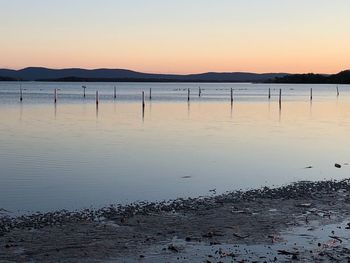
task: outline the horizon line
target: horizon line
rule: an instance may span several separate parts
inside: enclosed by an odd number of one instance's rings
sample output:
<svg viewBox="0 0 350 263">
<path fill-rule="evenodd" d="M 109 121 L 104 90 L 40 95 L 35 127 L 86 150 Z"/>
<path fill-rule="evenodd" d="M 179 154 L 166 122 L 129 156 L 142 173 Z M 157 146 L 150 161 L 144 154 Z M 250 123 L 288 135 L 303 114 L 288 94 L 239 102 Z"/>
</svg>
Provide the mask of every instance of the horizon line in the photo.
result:
<svg viewBox="0 0 350 263">
<path fill-rule="evenodd" d="M 77 69 L 90 71 L 99 70 L 122 70 L 146 74 L 172 75 L 195 75 L 211 73 L 217 73 L 221 74 L 230 73 L 240 73 L 261 74 L 259 75 L 266 74 L 291 74 L 289 75 L 298 74 L 310 74 L 329 75 L 336 74 L 345 71 L 350 70 L 350 69 L 346 69 L 339 71 L 335 73 L 324 73 L 312 72 L 308 72 L 300 73 L 302 72 L 294 73 L 287 72 L 281 71 L 257 72 L 251 71 L 209 71 L 193 73 L 161 73 L 157 72 L 139 71 L 131 69 L 125 68 L 113 68 L 103 67 L 95 68 L 73 67 L 69 67 L 57 68 L 53 67 L 37 66 L 26 66 L 28 67 L 14 68 L 1 67 L 0 70 L 8 70 L 19 71 L 31 68 L 43 69 L 54 70 L 58 70 Z"/>
</svg>

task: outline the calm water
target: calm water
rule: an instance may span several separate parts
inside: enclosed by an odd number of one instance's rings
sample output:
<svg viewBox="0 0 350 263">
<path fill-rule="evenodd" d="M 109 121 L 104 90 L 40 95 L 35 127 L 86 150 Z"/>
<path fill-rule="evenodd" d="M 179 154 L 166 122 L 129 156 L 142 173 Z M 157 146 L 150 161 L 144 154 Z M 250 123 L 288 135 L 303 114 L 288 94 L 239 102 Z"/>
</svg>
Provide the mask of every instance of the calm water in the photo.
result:
<svg viewBox="0 0 350 263">
<path fill-rule="evenodd" d="M 158 200 L 210 194 L 209 190 L 216 188 L 218 193 L 236 189 L 282 184 L 298 180 L 338 179 L 349 176 L 350 166 L 344 165 L 341 170 L 334 167 L 335 162 L 342 164 L 350 162 L 350 86 L 339 86 L 340 96 L 336 97 L 336 85 L 273 85 L 251 84 L 201 84 L 202 97 L 198 98 L 198 84 L 162 84 L 126 83 L 117 85 L 117 100 L 113 101 L 113 83 L 22 83 L 24 101 L 19 103 L 19 83 L 0 83 L 0 207 L 12 211 L 45 211 L 65 208 L 76 209 L 93 206 L 99 207 L 113 203 L 125 203 L 141 200 Z M 142 117 L 141 90 L 146 90 L 146 103 L 144 117 Z M 278 106 L 278 91 L 281 87 L 283 91 L 283 102 L 281 112 Z M 97 110 L 94 102 L 95 90 L 100 91 L 100 103 Z M 232 109 L 230 102 L 230 88 L 234 89 L 235 101 Z M 57 106 L 53 102 L 53 92 L 55 88 L 59 89 Z M 81 85 L 86 85 L 87 99 L 83 99 Z M 187 88 L 191 88 L 191 103 L 187 104 Z M 152 88 L 153 97 L 152 102 L 148 100 L 148 88 Z M 313 103 L 309 102 L 309 91 L 313 88 Z M 268 87 L 272 92 L 271 100 L 266 99 Z M 313 169 L 303 169 L 311 165 Z"/>
</svg>

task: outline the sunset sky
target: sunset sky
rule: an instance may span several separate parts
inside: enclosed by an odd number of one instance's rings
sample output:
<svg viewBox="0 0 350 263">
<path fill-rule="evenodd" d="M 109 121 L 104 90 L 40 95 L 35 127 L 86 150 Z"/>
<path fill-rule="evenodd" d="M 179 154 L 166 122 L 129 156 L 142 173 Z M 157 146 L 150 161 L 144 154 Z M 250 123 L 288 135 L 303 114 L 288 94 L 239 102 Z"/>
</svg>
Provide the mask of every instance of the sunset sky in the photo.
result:
<svg viewBox="0 0 350 263">
<path fill-rule="evenodd" d="M 345 0 L 0 0 L 0 67 L 17 69 L 29 66 L 40 66 L 56 68 L 74 67 L 93 68 L 124 68 L 146 72 L 173 73 L 194 73 L 212 71 L 289 72 L 306 72 L 333 73 L 350 68 L 350 0 Z"/>
</svg>

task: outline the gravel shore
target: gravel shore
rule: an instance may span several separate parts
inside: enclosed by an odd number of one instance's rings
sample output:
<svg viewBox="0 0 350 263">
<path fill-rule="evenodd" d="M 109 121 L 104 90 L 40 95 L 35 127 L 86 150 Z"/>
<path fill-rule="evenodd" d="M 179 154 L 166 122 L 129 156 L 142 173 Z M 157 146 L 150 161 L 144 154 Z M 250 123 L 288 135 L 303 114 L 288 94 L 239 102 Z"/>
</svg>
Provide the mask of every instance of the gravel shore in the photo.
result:
<svg viewBox="0 0 350 263">
<path fill-rule="evenodd" d="M 168 202 L 131 204 L 126 206 L 111 206 L 97 210 L 84 210 L 76 212 L 61 211 L 13 217 L 5 211 L 0 211 L 0 262 L 184 262 L 287 262 L 291 261 L 348 262 L 350 255 L 349 245 L 350 229 L 350 180 L 339 181 L 299 182 L 277 188 L 264 188 L 245 191 L 237 191 L 220 195 L 195 198 L 173 200 Z"/>
</svg>

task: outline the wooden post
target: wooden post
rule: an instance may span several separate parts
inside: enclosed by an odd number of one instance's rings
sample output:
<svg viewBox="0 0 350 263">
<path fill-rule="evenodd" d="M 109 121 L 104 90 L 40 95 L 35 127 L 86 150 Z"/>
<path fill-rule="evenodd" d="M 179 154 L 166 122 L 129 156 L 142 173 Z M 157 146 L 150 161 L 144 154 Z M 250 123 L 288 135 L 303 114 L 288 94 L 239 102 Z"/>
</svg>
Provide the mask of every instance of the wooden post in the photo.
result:
<svg viewBox="0 0 350 263">
<path fill-rule="evenodd" d="M 338 84 L 336 90 L 337 88 L 337 96 L 339 96 L 339 91 Z"/>
<path fill-rule="evenodd" d="M 190 89 L 188 87 L 188 103 L 190 100 Z"/>
<path fill-rule="evenodd" d="M 282 91 L 280 88 L 279 93 L 279 108 L 281 109 L 282 95 Z"/>
<path fill-rule="evenodd" d="M 314 89 L 310 88 L 310 101 L 314 100 L 313 99 L 313 90 Z"/>
<path fill-rule="evenodd" d="M 199 85 L 199 94 L 198 94 L 200 98 L 201 96 L 201 87 Z"/>
<path fill-rule="evenodd" d="M 268 93 L 268 99 L 271 99 L 271 88 L 269 88 Z"/>
<path fill-rule="evenodd" d="M 20 87 L 20 99 L 21 103 L 23 100 L 23 96 L 22 87 Z"/>
<path fill-rule="evenodd" d="M 152 100 L 152 88 L 150 88 L 149 95 L 149 99 Z"/>
<path fill-rule="evenodd" d="M 114 98 L 115 100 L 117 96 L 116 93 L 116 86 L 114 86 Z"/>
<path fill-rule="evenodd" d="M 96 106 L 98 106 L 99 102 L 99 94 L 97 90 L 96 92 Z"/>
<path fill-rule="evenodd" d="M 233 88 L 231 88 L 231 105 L 233 102 Z"/>
<path fill-rule="evenodd" d="M 142 106 L 144 109 L 145 105 L 145 93 L 146 92 L 142 91 Z"/>
<path fill-rule="evenodd" d="M 82 86 L 83 90 L 83 95 L 84 99 L 86 97 L 86 93 L 85 89 L 86 91 L 86 86 Z"/>
<path fill-rule="evenodd" d="M 56 105 L 57 101 L 57 89 L 54 89 L 54 102 Z"/>
</svg>

